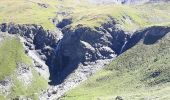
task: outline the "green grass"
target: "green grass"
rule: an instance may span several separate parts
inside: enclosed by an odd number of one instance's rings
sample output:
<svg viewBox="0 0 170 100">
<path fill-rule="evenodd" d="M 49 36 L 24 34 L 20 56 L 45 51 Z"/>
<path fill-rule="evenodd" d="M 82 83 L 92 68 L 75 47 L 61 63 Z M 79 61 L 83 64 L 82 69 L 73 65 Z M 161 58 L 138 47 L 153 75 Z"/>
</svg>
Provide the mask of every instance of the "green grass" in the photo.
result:
<svg viewBox="0 0 170 100">
<path fill-rule="evenodd" d="M 45 29 L 49 29 L 51 30 L 55 28 L 55 27 L 50 19 L 55 17 L 56 16 L 56 12 L 57 8 L 54 6 L 57 4 L 56 0 L 23 0 L 1 0 L 0 3 L 0 23 L 6 22 L 4 23 L 11 22 L 19 24 L 35 24 L 42 25 Z M 44 8 L 38 5 L 37 3 L 39 3 L 48 4 L 49 6 L 48 8 Z"/>
<path fill-rule="evenodd" d="M 6 100 L 4 96 L 0 95 L 0 100 Z"/>
<path fill-rule="evenodd" d="M 89 27 L 97 27 L 101 25 L 102 23 L 106 23 L 110 17 L 114 19 L 119 27 L 120 27 L 125 30 L 130 31 L 136 29 L 152 26 L 161 24 L 164 25 L 170 25 L 170 18 L 168 15 L 170 14 L 169 7 L 170 9 L 170 4 L 159 4 L 155 5 L 151 4 L 141 5 L 134 6 L 136 5 L 127 6 L 129 5 L 98 5 L 90 4 L 86 1 L 84 0 L 80 0 L 80 3 L 76 3 L 75 4 L 76 0 L 72 0 L 72 1 L 69 0 L 65 1 L 67 0 L 61 2 L 64 4 L 62 6 L 64 7 L 60 10 L 62 11 L 66 11 L 73 12 L 69 15 L 71 16 L 66 16 L 66 18 L 72 18 L 73 20 L 73 22 L 71 26 L 74 28 L 76 25 L 81 24 L 82 24 Z M 69 5 L 66 3 L 70 2 L 74 5 Z"/>
<path fill-rule="evenodd" d="M 24 54 L 23 46 L 20 42 L 19 38 L 14 38 L 6 37 L 5 40 L 3 40 L 0 44 L 0 80 L 1 80 L 10 75 L 13 73 L 17 66 L 17 63 L 22 62 L 28 64 L 32 63 L 31 62 L 30 58 L 26 56 L 25 52 Z"/>
<path fill-rule="evenodd" d="M 161 100 L 169 100 L 170 98 L 169 91 L 170 93 L 170 40 L 170 36 L 168 33 L 167 36 L 157 43 L 152 45 L 146 45 L 142 43 L 142 41 L 137 45 L 120 56 L 104 69 L 105 70 L 100 71 L 95 75 L 82 84 L 78 87 L 68 92 L 61 100 L 114 100 L 117 96 L 121 96 L 126 100 L 156 100 L 154 99 Z M 160 75 L 153 77 L 152 75 L 156 72 L 160 72 Z"/>
</svg>

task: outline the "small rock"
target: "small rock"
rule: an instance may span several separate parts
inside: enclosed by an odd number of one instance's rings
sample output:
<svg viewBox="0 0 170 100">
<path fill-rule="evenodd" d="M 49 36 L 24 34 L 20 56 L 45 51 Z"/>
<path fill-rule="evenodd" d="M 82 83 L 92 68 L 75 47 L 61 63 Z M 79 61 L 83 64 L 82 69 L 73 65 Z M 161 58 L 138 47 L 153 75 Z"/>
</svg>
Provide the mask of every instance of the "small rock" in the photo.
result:
<svg viewBox="0 0 170 100">
<path fill-rule="evenodd" d="M 117 100 L 122 100 L 124 99 L 120 96 L 118 96 L 114 99 Z"/>
<path fill-rule="evenodd" d="M 159 76 L 161 73 L 160 71 L 157 71 L 153 73 L 152 72 L 151 77 L 153 77 L 154 78 Z"/>
<path fill-rule="evenodd" d="M 50 6 L 48 4 L 38 3 L 38 5 L 44 8 L 48 8 Z"/>
</svg>

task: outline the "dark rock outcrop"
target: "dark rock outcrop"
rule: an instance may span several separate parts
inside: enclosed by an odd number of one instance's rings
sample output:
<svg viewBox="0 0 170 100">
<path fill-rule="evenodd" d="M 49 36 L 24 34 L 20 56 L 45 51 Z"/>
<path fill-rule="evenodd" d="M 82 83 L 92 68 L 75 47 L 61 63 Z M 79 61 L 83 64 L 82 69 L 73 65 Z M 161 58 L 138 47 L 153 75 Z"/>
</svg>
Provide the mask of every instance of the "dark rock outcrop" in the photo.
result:
<svg viewBox="0 0 170 100">
<path fill-rule="evenodd" d="M 58 45 L 55 51 L 56 56 L 54 58 L 52 62 L 53 68 L 54 71 L 55 69 L 58 73 L 57 75 L 53 75 L 56 77 L 51 77 L 51 79 L 59 82 L 60 84 L 63 80 L 61 79 L 64 79 L 77 68 L 80 63 L 84 65 L 85 66 L 92 62 L 96 62 L 98 60 L 112 59 L 113 58 L 117 55 L 119 55 L 122 48 L 126 42 L 130 37 L 131 36 L 127 33 L 117 28 L 115 28 L 115 24 L 114 21 L 104 24 L 100 27 L 92 28 L 86 27 L 82 25 L 77 25 L 76 28 L 72 28 L 67 26 L 62 28 L 62 32 L 64 35 L 62 39 L 58 43 Z M 60 79 L 55 80 L 58 75 L 58 78 Z"/>
<path fill-rule="evenodd" d="M 57 61 L 59 61 L 58 66 L 63 66 L 62 68 L 66 67 L 75 61 L 83 63 L 88 62 L 94 62 L 97 60 L 102 59 L 106 59 L 113 58 L 115 54 L 116 56 L 115 50 L 111 47 L 119 46 L 118 44 L 116 45 L 116 41 L 118 42 L 118 40 L 113 39 L 117 37 L 113 35 L 106 31 L 102 31 L 101 29 L 95 30 L 97 29 L 93 29 L 86 27 L 79 26 L 72 30 L 68 28 L 64 28 L 62 31 L 64 35 L 64 36 L 60 43 L 60 49 L 58 53 L 59 53 L 59 56 L 56 57 Z M 123 34 L 120 34 L 117 32 L 120 36 L 121 35 L 123 36 L 119 38 L 124 38 Z M 114 46 L 113 45 L 113 41 L 115 42 L 115 46 Z M 67 59 L 68 60 L 63 60 L 63 59 Z M 65 62 L 62 62 L 63 61 Z"/>
<path fill-rule="evenodd" d="M 72 19 L 64 19 L 56 25 L 57 27 L 62 29 L 62 28 L 66 27 L 66 26 L 71 24 L 72 23 Z"/>
</svg>

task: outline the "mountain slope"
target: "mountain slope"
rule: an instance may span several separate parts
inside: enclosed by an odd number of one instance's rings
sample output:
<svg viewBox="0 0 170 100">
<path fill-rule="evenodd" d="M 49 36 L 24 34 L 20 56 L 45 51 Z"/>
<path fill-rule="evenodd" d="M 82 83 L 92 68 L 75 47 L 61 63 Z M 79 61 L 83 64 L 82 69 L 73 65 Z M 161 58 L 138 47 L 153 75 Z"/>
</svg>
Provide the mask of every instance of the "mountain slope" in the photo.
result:
<svg viewBox="0 0 170 100">
<path fill-rule="evenodd" d="M 63 100 L 112 100 L 119 96 L 124 99 L 127 100 L 137 100 L 141 99 L 146 100 L 169 100 L 170 98 L 169 91 L 170 93 L 170 77 L 169 79 L 170 73 L 169 74 L 170 64 L 170 54 L 169 56 L 170 50 L 170 33 L 166 33 L 170 31 L 170 27 L 168 30 L 156 31 L 152 30 L 141 34 L 146 34 L 140 41 L 137 45 L 127 51 L 102 70 L 82 84 L 76 88 L 70 91 L 60 99 Z M 160 36 L 160 34 L 164 33 L 165 31 L 166 35 L 162 38 L 153 43 L 149 41 L 151 41 Z M 148 42 L 152 44 L 147 44 Z"/>
<path fill-rule="evenodd" d="M 16 99 L 23 100 L 27 99 L 32 100 L 52 100 L 58 99 L 66 92 L 87 79 L 105 66 L 102 65 L 107 64 L 117 56 L 134 46 L 135 50 L 133 49 L 124 54 L 125 58 L 122 54 L 117 60 L 96 75 L 97 81 L 93 77 L 91 81 L 94 82 L 94 87 L 90 82 L 89 90 L 92 90 L 90 94 L 88 90 L 84 92 L 80 86 L 80 90 L 72 90 L 80 93 L 73 92 L 69 93 L 65 99 L 94 99 L 99 98 L 104 99 L 111 98 L 120 94 L 122 97 L 132 98 L 128 95 L 124 97 L 124 93 L 130 92 L 127 90 L 123 92 L 123 90 L 131 79 L 136 81 L 131 83 L 135 86 L 141 86 L 140 90 L 144 91 L 143 86 L 138 80 L 135 80 L 136 77 L 140 78 L 147 82 L 143 83 L 145 85 L 153 82 L 143 79 L 147 73 L 139 73 L 139 75 L 134 78 L 134 74 L 141 71 L 145 71 L 141 63 L 142 67 L 129 68 L 127 64 L 132 63 L 136 66 L 140 61 L 134 62 L 133 60 L 138 58 L 133 52 L 136 53 L 138 49 L 144 55 L 143 47 L 144 49 L 148 46 L 148 50 L 155 49 L 159 44 L 151 45 L 164 36 L 170 29 L 164 26 L 170 26 L 170 3 L 166 2 L 158 3 L 152 2 L 136 5 L 139 0 L 127 0 L 127 2 L 132 1 L 133 5 L 123 4 L 115 4 L 109 3 L 95 4 L 88 1 L 90 0 L 0 0 L 0 78 L 0 99 Z M 146 60 L 140 59 L 139 60 L 146 65 L 150 66 L 151 64 L 145 64 L 145 61 L 150 61 L 150 52 L 148 51 Z M 150 41 L 146 41 L 149 33 L 157 36 Z M 88 94 L 90 96 L 78 96 L 75 98 L 71 98 L 68 96 L 83 94 L 83 92 Z M 135 46 L 142 38 L 140 37 L 146 35 L 146 40 L 144 37 L 144 44 L 140 43 L 136 46 Z M 168 46 L 168 42 L 169 37 L 161 39 L 165 42 L 165 47 Z M 160 78 L 164 82 L 169 81 L 166 75 Z M 103 92 L 101 86 L 106 83 L 106 93 Z M 162 55 L 158 55 L 158 57 L 163 57 L 168 52 L 164 51 Z M 155 56 L 160 51 L 155 51 L 151 55 Z M 152 76 L 158 75 L 162 72 L 157 71 Z M 118 93 L 116 94 L 111 94 L 112 90 Z M 132 90 L 133 86 L 129 86 L 129 90 Z M 161 63 L 156 61 L 156 69 L 157 65 Z M 121 79 L 123 86 L 120 83 L 119 79 Z M 126 66 L 121 65 L 122 61 Z M 93 93 L 93 88 L 97 90 Z M 121 69 L 114 66 L 120 66 Z M 124 78 L 132 78 L 128 80 Z M 154 68 L 149 71 L 154 71 Z M 139 54 L 138 56 L 144 57 Z M 111 86 L 114 82 L 115 85 Z M 170 74 L 166 72 L 168 76 Z M 157 79 L 159 84 L 159 79 Z M 86 89 L 83 85 L 82 87 Z M 128 59 L 127 61 L 123 60 Z"/>
</svg>

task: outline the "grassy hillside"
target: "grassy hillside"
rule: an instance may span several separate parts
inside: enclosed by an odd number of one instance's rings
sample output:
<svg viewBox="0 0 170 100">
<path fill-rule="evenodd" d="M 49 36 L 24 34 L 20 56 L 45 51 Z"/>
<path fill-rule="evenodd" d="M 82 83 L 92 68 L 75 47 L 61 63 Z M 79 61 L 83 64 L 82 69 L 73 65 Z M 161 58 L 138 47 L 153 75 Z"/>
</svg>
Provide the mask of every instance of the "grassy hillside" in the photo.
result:
<svg viewBox="0 0 170 100">
<path fill-rule="evenodd" d="M 170 93 L 170 38 L 170 32 L 169 34 L 158 42 L 154 44 L 150 45 L 145 45 L 142 41 L 136 45 L 136 46 L 129 50 L 125 53 L 120 56 L 115 60 L 108 66 L 103 70 L 98 72 L 98 73 L 82 84 L 78 87 L 68 92 L 61 100 L 114 100 L 117 96 L 121 96 L 123 99 L 128 100 L 169 100 L 170 98 L 169 91 Z"/>
<path fill-rule="evenodd" d="M 114 18 L 116 21 L 118 26 L 123 28 L 127 30 L 132 30 L 143 27 L 151 26 L 157 24 L 163 24 L 169 25 L 170 19 L 169 14 L 170 16 L 170 10 L 169 12 L 170 4 L 158 4 L 156 5 L 150 4 L 137 6 L 133 5 L 130 6 L 126 5 L 96 5 L 92 3 L 88 2 L 88 0 L 0 0 L 0 17 L 0 23 L 5 22 L 12 22 L 22 24 L 37 24 L 41 25 L 45 28 L 48 29 L 53 30 L 55 27 L 52 22 L 52 18 L 56 18 L 59 22 L 60 21 L 65 18 L 71 18 L 73 21 L 72 25 L 73 27 L 79 24 L 82 24 L 90 27 L 99 26 L 103 23 L 107 22 L 110 18 Z"/>
<path fill-rule="evenodd" d="M 73 20 L 72 26 L 74 27 L 79 24 L 82 24 L 90 27 L 99 26 L 103 23 L 105 23 L 108 21 L 110 21 L 110 18 L 113 18 L 116 22 L 118 26 L 126 30 L 132 30 L 136 29 L 160 24 L 165 25 L 170 25 L 170 16 L 169 18 L 170 13 L 169 8 L 170 8 L 170 4 L 157 4 L 133 5 L 109 5 L 95 5 L 87 2 L 87 0 L 80 0 L 80 2 L 75 2 L 78 0 L 64 0 L 60 2 L 63 7 L 63 8 L 59 10 L 65 12 L 70 12 L 70 15 L 66 16 L 63 17 L 70 18 Z M 68 5 L 67 2 L 70 2 Z"/>
<path fill-rule="evenodd" d="M 55 14 L 56 10 L 55 4 L 56 6 L 56 0 L 0 0 L 0 23 L 5 22 L 5 23 L 10 22 L 12 22 L 20 24 L 35 24 L 42 25 L 44 28 L 49 29 L 54 29 L 54 26 L 51 20 L 50 19 L 55 17 L 56 13 Z M 44 7 L 39 5 L 39 4 L 43 4 L 47 5 L 47 8 Z"/>
</svg>

